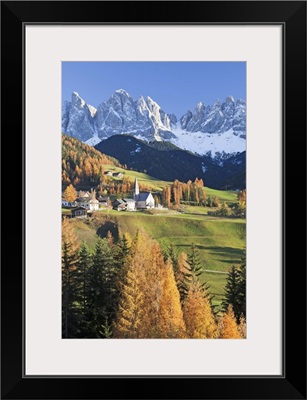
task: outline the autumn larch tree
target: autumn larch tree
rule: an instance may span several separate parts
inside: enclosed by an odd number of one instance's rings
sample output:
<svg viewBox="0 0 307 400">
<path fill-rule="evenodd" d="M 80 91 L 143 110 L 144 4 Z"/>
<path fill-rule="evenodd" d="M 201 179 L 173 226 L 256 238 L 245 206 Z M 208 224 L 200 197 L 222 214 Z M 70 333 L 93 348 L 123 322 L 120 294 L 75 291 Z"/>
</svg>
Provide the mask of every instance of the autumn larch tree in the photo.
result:
<svg viewBox="0 0 307 400">
<path fill-rule="evenodd" d="M 159 203 L 159 198 L 156 194 L 154 197 L 155 208 L 156 207 L 158 207 Z"/>
<path fill-rule="evenodd" d="M 189 289 L 184 305 L 183 310 L 187 336 L 194 339 L 201 338 L 216 338 L 218 334 L 218 330 L 208 297 L 205 292 L 197 278 L 193 278 L 191 283 Z"/>
<path fill-rule="evenodd" d="M 238 193 L 238 201 L 243 203 L 245 206 L 246 202 L 246 189 L 244 189 Z"/>
<path fill-rule="evenodd" d="M 116 318 L 113 324 L 114 337 L 119 338 L 139 338 L 142 336 L 145 314 L 144 303 L 145 305 L 144 278 L 144 274 L 142 258 L 142 243 L 139 231 L 131 244 L 131 246 L 125 268 L 125 272 L 120 287 L 120 296 Z"/>
<path fill-rule="evenodd" d="M 237 339 L 242 338 L 237 325 L 235 315 L 233 311 L 233 310 L 231 303 L 228 307 L 227 312 L 223 314 L 224 315 L 220 318 L 219 323 L 220 338 L 225 339 Z"/>
<path fill-rule="evenodd" d="M 73 185 L 71 184 L 69 185 L 68 185 L 64 192 L 64 198 L 67 202 L 71 202 L 71 203 L 75 201 L 77 197 L 77 193 Z"/>
<path fill-rule="evenodd" d="M 171 190 L 170 186 L 166 186 L 168 187 L 163 188 L 162 194 L 162 198 L 163 204 L 165 207 L 170 207 L 171 203 Z"/>
<path fill-rule="evenodd" d="M 246 321 L 244 317 L 242 316 L 241 315 L 240 321 L 238 326 L 238 330 L 242 338 L 246 338 Z"/>
<path fill-rule="evenodd" d="M 161 276 L 162 290 L 161 297 L 159 302 L 158 323 L 157 329 L 158 337 L 163 338 L 185 338 L 185 326 L 180 301 L 180 297 L 178 289 L 176 285 L 172 264 L 168 261 L 161 269 Z"/>
<path fill-rule="evenodd" d="M 215 196 L 214 201 L 213 203 L 214 207 L 219 207 L 220 205 L 219 199 L 218 196 Z"/>
<path fill-rule="evenodd" d="M 161 249 L 157 242 L 153 241 L 145 231 L 141 230 L 139 233 L 139 238 L 138 249 L 134 256 L 142 270 L 143 274 L 143 280 L 141 289 L 144 294 L 144 304 L 143 306 L 145 313 L 142 326 L 142 337 L 158 337 L 159 333 L 158 322 L 158 315 L 163 287 L 162 287 L 163 283 L 161 277 L 162 269 L 164 266 L 164 258 Z"/>
<path fill-rule="evenodd" d="M 144 307 L 146 311 L 144 337 L 155 338 L 178 338 L 183 336 L 184 326 L 179 293 L 176 284 L 172 265 L 170 261 L 164 261 L 164 257 L 158 242 L 151 240 L 147 245 L 149 249 L 149 260 L 145 267 L 145 277 L 146 281 L 145 292 L 145 302 Z"/>
<path fill-rule="evenodd" d="M 159 245 L 156 241 L 153 241 L 145 231 L 139 231 L 132 242 L 127 262 L 125 268 L 126 273 L 122 281 L 118 312 L 116 318 L 114 325 L 114 335 L 118 338 L 145 338 L 182 337 L 184 329 L 184 325 L 180 303 L 180 298 L 171 264 L 169 261 L 165 262 L 163 254 Z"/>
</svg>

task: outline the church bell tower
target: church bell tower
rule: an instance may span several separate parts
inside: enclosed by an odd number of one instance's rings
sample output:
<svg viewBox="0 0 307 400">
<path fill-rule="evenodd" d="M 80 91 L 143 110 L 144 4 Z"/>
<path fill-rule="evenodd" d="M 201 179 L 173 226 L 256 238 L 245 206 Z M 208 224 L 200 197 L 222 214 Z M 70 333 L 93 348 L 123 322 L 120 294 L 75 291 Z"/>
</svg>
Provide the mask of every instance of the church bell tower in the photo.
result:
<svg viewBox="0 0 307 400">
<path fill-rule="evenodd" d="M 139 187 L 138 182 L 136 177 L 135 179 L 134 186 L 133 195 L 133 199 L 136 201 L 138 201 L 139 191 Z"/>
</svg>

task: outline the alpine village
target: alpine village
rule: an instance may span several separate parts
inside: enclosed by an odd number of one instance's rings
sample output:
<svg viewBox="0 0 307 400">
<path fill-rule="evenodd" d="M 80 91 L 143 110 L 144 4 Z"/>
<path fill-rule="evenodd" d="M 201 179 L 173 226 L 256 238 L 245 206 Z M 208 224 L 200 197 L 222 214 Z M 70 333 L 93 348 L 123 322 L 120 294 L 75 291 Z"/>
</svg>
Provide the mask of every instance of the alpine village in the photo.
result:
<svg viewBox="0 0 307 400">
<path fill-rule="evenodd" d="M 223 338 L 246 338 L 246 293 L 245 231 L 246 193 L 245 189 L 221 190 L 207 188 L 203 179 L 164 181 L 148 175 L 146 170 L 138 171 L 121 164 L 118 160 L 76 139 L 62 134 L 62 337 L 67 338 Z"/>
</svg>

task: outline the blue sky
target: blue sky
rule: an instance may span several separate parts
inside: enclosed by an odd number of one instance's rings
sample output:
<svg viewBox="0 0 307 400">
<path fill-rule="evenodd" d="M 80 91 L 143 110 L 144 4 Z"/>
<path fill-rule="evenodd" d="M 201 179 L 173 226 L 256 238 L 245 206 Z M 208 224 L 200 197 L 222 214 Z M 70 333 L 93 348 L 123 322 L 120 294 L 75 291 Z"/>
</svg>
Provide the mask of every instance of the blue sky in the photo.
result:
<svg viewBox="0 0 307 400">
<path fill-rule="evenodd" d="M 149 96 L 160 105 L 166 113 L 173 113 L 179 118 L 189 109 L 193 111 L 197 102 L 202 101 L 206 104 L 212 104 L 216 98 L 223 100 L 230 95 L 237 99 L 246 100 L 246 64 L 242 62 L 62 62 L 62 99 L 70 101 L 72 92 L 76 91 L 88 103 L 96 107 L 103 101 L 107 100 L 117 89 L 125 89 L 135 100 L 140 96 Z"/>
</svg>

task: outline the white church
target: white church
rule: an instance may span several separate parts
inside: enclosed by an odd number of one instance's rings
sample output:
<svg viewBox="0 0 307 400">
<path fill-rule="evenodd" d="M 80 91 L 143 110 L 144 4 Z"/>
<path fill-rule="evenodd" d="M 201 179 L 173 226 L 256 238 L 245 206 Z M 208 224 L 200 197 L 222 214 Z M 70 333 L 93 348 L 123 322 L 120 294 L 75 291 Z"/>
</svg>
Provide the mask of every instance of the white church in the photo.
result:
<svg viewBox="0 0 307 400">
<path fill-rule="evenodd" d="M 139 189 L 139 185 L 136 177 L 134 185 L 133 198 L 135 200 L 136 208 L 139 209 L 143 209 L 154 208 L 155 204 L 155 202 L 151 192 L 140 192 Z"/>
<path fill-rule="evenodd" d="M 139 192 L 139 185 L 137 179 L 135 179 L 133 193 L 133 198 L 127 198 L 117 199 L 112 203 L 115 210 L 120 211 L 134 211 L 138 209 L 149 209 L 155 207 L 155 202 L 151 192 Z"/>
</svg>

